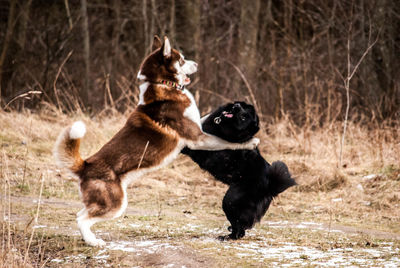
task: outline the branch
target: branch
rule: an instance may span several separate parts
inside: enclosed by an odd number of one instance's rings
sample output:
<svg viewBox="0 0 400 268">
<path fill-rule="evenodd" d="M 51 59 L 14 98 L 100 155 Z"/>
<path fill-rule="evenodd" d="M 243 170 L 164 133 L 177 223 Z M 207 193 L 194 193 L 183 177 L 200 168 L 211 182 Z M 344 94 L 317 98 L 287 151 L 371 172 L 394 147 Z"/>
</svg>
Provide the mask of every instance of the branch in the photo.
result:
<svg viewBox="0 0 400 268">
<path fill-rule="evenodd" d="M 354 75 L 358 69 L 361 63 L 369 52 L 379 39 L 380 31 L 378 33 L 376 38 L 374 42 L 369 44 L 369 45 L 357 63 L 352 71 L 351 70 L 350 46 L 350 33 L 352 26 L 352 24 L 350 24 L 349 34 L 347 42 L 347 76 L 346 78 L 342 77 L 344 81 L 344 85 L 346 92 L 346 107 L 345 118 L 341 142 L 339 156 L 339 167 L 342 167 L 343 151 L 346 133 L 347 131 L 348 120 L 350 105 L 350 82 Z M 372 30 L 370 25 L 369 36 L 369 41 L 370 39 L 371 34 Z"/>
<path fill-rule="evenodd" d="M 254 95 L 253 92 L 253 90 L 250 85 L 248 81 L 243 73 L 239 68 L 239 67 L 235 65 L 235 64 L 228 60 L 223 60 L 225 61 L 233 67 L 238 73 L 245 84 L 247 88 L 254 106 L 256 107 L 256 108 L 259 112 L 260 117 L 260 121 L 262 121 L 262 113 L 261 109 L 258 105 Z"/>
<path fill-rule="evenodd" d="M 362 61 L 363 61 L 365 57 L 369 52 L 372 48 L 377 42 L 379 38 L 380 32 L 378 32 L 377 36 L 374 42 L 367 47 L 367 48 L 361 57 L 358 62 L 355 66 L 351 74 L 346 79 L 350 81 L 354 75 Z"/>
</svg>

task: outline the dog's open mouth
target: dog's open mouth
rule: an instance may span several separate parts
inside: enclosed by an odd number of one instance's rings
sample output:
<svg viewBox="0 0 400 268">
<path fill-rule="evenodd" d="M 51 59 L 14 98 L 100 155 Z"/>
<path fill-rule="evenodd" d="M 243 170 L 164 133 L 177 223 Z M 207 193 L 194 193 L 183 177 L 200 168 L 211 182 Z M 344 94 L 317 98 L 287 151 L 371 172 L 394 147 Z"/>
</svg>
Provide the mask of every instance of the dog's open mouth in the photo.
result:
<svg viewBox="0 0 400 268">
<path fill-rule="evenodd" d="M 190 84 L 191 80 L 187 75 L 184 80 L 184 85 L 186 85 Z"/>
<path fill-rule="evenodd" d="M 222 113 L 224 117 L 231 118 L 233 117 L 233 114 L 226 111 L 223 111 Z"/>
</svg>

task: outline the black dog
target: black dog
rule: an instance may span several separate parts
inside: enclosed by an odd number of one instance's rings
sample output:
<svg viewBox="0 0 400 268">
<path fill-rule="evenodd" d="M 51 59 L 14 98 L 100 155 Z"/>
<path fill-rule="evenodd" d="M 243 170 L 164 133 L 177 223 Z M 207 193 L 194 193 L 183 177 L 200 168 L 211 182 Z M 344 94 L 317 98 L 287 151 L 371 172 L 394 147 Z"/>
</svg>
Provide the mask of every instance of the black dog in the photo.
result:
<svg viewBox="0 0 400 268">
<path fill-rule="evenodd" d="M 231 225 L 228 229 L 231 233 L 230 235 L 218 237 L 222 240 L 229 239 L 238 239 L 244 237 L 246 229 L 251 229 L 265 214 L 273 198 L 290 187 L 297 184 L 291 176 L 285 163 L 279 161 L 273 162 L 271 166 L 261 155 L 258 149 L 252 150 L 227 150 L 217 151 L 191 150 L 186 147 L 181 152 L 191 157 L 201 168 L 206 170 L 212 174 L 216 179 L 230 186 L 223 199 L 223 209 Z M 212 113 L 202 118 L 202 127 L 204 132 L 214 135 L 231 142 L 244 142 L 249 140 L 259 131 L 259 120 L 254 107 L 243 102 L 234 102 L 221 107 Z"/>
</svg>

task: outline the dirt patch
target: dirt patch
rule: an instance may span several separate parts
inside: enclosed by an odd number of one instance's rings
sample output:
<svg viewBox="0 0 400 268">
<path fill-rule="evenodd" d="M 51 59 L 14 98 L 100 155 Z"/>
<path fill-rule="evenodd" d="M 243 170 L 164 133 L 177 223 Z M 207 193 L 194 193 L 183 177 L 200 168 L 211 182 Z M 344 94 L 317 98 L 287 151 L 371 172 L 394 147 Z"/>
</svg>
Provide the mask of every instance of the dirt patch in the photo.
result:
<svg viewBox="0 0 400 268">
<path fill-rule="evenodd" d="M 144 267 L 150 266 L 153 267 L 191 267 L 195 268 L 200 267 L 212 267 L 210 259 L 200 255 L 200 254 L 194 252 L 192 249 L 186 248 L 170 249 L 172 248 L 163 248 L 153 253 L 144 254 L 140 257 L 138 259 L 139 266 Z"/>
<path fill-rule="evenodd" d="M 122 266 L 125 267 L 212 267 L 210 259 L 181 244 L 176 244 L 176 242 L 165 242 L 153 240 L 147 241 L 116 241 L 108 243 L 106 247 L 98 250 L 89 254 L 73 254 L 59 258 L 54 258 L 49 261 L 49 266 L 57 267 L 60 265 L 67 265 L 78 262 L 85 262 L 90 265 L 108 267 Z"/>
</svg>

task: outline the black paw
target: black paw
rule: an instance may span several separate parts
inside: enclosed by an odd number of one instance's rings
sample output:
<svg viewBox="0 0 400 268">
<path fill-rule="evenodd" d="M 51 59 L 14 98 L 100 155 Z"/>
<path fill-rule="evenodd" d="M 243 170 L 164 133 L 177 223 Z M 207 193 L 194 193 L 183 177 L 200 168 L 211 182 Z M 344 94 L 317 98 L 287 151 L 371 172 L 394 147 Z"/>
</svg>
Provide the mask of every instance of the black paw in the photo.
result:
<svg viewBox="0 0 400 268">
<path fill-rule="evenodd" d="M 223 241 L 233 240 L 237 240 L 245 236 L 245 230 L 243 229 L 236 229 L 231 227 L 233 226 L 229 226 L 228 229 L 231 233 L 229 235 L 221 236 L 218 237 L 218 240 Z"/>
<path fill-rule="evenodd" d="M 221 241 L 226 241 L 231 240 L 230 235 L 226 235 L 224 236 L 218 236 L 217 239 Z"/>
<path fill-rule="evenodd" d="M 231 234 L 223 236 L 218 236 L 218 240 L 222 241 L 237 240 L 243 237 L 245 235 L 240 235 L 232 233 Z"/>
</svg>

